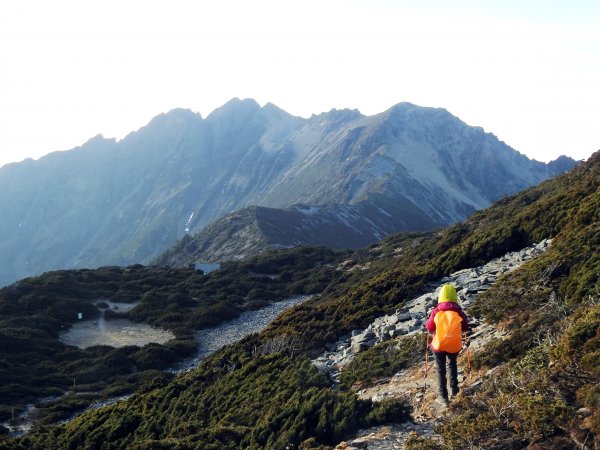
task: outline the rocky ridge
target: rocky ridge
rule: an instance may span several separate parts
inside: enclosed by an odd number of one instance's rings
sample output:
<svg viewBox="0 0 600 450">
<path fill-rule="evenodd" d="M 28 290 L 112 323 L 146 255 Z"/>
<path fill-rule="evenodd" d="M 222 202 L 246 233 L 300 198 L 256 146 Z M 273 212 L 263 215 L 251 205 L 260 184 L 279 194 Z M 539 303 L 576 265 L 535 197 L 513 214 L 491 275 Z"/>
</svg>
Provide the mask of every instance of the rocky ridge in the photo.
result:
<svg viewBox="0 0 600 450">
<path fill-rule="evenodd" d="M 350 336 L 344 337 L 330 347 L 328 351 L 312 361 L 319 369 L 329 372 L 336 381 L 342 368 L 353 360 L 357 354 L 377 344 L 399 336 L 409 336 L 423 332 L 425 323 L 429 313 L 436 305 L 439 290 L 443 284 L 453 284 L 457 289 L 461 305 L 467 311 L 479 293 L 488 290 L 498 277 L 515 269 L 525 262 L 544 252 L 551 243 L 551 239 L 545 239 L 539 243 L 516 252 L 510 252 L 479 267 L 464 269 L 456 272 L 430 285 L 433 290 L 407 302 L 405 306 L 391 314 L 377 318 L 363 330 L 353 330 Z M 482 325 L 474 321 L 470 328 L 479 330 L 473 333 L 472 338 L 476 338 L 482 334 L 479 329 Z"/>
<path fill-rule="evenodd" d="M 0 219 L 0 235 L 8 237 L 0 242 L 0 286 L 50 270 L 114 265 L 147 264 L 177 243 L 188 239 L 210 224 L 219 225 L 211 230 L 212 239 L 200 239 L 179 258 L 183 265 L 222 257 L 215 242 L 226 245 L 228 258 L 243 255 L 274 245 L 316 244 L 338 249 L 373 244 L 391 233 L 434 229 L 466 219 L 472 212 L 558 174 L 577 163 L 566 158 L 552 165 L 530 160 L 481 128 L 469 126 L 445 110 L 401 103 L 379 114 L 367 117 L 356 111 L 332 111 L 305 119 L 295 117 L 270 104 L 262 107 L 252 99 L 234 99 L 204 118 L 189 110 L 175 110 L 158 116 L 147 125 L 118 141 L 97 136 L 76 149 L 53 153 L 42 158 L 0 167 L 0 210 L 7 212 Z M 254 210 L 219 221 L 227 215 L 254 205 L 270 209 L 253 220 Z M 245 239 L 226 239 L 241 232 Z"/>
<path fill-rule="evenodd" d="M 489 289 L 499 276 L 514 270 L 526 262 L 546 251 L 552 239 L 545 239 L 539 243 L 516 252 L 510 252 L 481 266 L 458 271 L 430 285 L 433 290 L 407 302 L 405 306 L 391 314 L 376 318 L 366 329 L 353 331 L 351 335 L 338 341 L 327 352 L 312 361 L 318 368 L 329 373 L 337 383 L 344 367 L 354 359 L 357 354 L 379 343 L 401 336 L 408 336 L 422 333 L 428 314 L 437 302 L 437 295 L 442 285 L 449 283 L 457 288 L 461 304 L 468 315 L 469 307 L 479 294 Z M 388 398 L 404 398 L 412 405 L 414 421 L 360 430 L 351 441 L 339 443 L 336 450 L 353 449 L 388 450 L 404 448 L 405 441 L 412 435 L 436 439 L 435 428 L 438 419 L 444 412 L 446 407 L 436 402 L 436 370 L 431 366 L 428 372 L 422 366 L 401 371 L 390 379 L 385 378 L 357 392 L 360 398 L 378 402 Z M 470 318 L 471 331 L 470 338 L 470 351 L 474 353 L 492 339 L 504 337 L 506 333 L 490 325 L 484 324 Z M 462 392 L 469 392 L 481 384 L 483 377 L 494 371 L 494 368 L 478 378 L 465 371 L 465 356 L 461 354 L 459 361 L 459 381 L 462 385 Z"/>
</svg>

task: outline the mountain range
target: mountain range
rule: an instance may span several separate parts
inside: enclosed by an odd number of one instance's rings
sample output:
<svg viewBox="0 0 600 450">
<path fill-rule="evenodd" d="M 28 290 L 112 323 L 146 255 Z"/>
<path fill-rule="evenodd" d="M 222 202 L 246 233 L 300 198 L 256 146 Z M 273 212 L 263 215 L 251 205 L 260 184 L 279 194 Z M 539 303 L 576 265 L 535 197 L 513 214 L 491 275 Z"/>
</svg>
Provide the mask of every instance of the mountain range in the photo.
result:
<svg viewBox="0 0 600 450">
<path fill-rule="evenodd" d="M 231 261 L 206 276 L 190 268 L 129 266 L 57 271 L 26 279 L 0 290 L 0 419 L 10 426 L 18 422 L 20 412 L 36 406 L 40 422 L 25 435 L 12 439 L 8 426 L 0 426 L 0 450 L 109 449 L 312 449 L 401 447 L 410 450 L 463 449 L 467 448 L 597 450 L 600 446 L 600 156 L 599 152 L 573 170 L 512 196 L 505 197 L 463 221 L 437 231 L 395 234 L 366 249 L 337 251 L 320 248 L 273 249 L 242 261 Z M 470 319 L 472 344 L 459 355 L 460 391 L 448 408 L 436 404 L 435 376 L 427 381 L 428 360 L 424 305 L 437 302 L 431 287 L 462 278 L 460 299 Z M 104 300 L 136 303 L 135 308 L 114 315 L 172 330 L 178 338 L 163 344 L 115 348 L 103 345 L 80 349 L 59 341 L 60 332 L 77 322 L 77 311 L 99 318 Z M 310 299 L 285 311 L 262 332 L 251 334 L 204 359 L 198 367 L 177 375 L 159 371 L 194 352 L 193 331 L 230 320 L 246 310 L 297 295 L 313 295 Z M 382 337 L 341 369 L 339 383 L 312 363 L 315 356 L 333 362 L 331 350 L 343 353 L 354 336 L 362 341 Z M 126 399 L 73 416 L 96 400 L 129 395 Z M 388 333 L 400 321 L 411 334 Z M 378 441 L 374 444 L 355 437 L 358 430 Z M 517 264 L 511 254 L 530 255 L 526 262 Z M 408 435 L 402 446 L 392 437 L 401 433 Z M 529 254 L 534 243 L 544 251 Z"/>
<path fill-rule="evenodd" d="M 97 136 L 78 148 L 0 167 L 0 210 L 4 211 L 0 220 L 0 285 L 52 269 L 148 263 L 185 236 L 199 233 L 194 251 L 187 249 L 185 255 L 172 255 L 174 261 L 189 262 L 190 257 L 214 260 L 241 257 L 269 246 L 291 246 L 306 242 L 338 248 L 357 248 L 399 231 L 432 229 L 454 223 L 506 195 L 514 193 L 571 168 L 576 162 L 563 156 L 549 165 L 529 159 L 480 128 L 469 126 L 445 110 L 401 103 L 380 114 L 366 117 L 355 110 L 334 110 L 304 119 L 289 114 L 270 103 L 262 107 L 253 100 L 234 99 L 204 118 L 188 110 L 175 110 L 155 117 L 148 125 L 118 141 Z M 234 233 L 231 224 L 244 222 L 247 238 L 243 246 L 215 245 Z M 189 237 L 177 245 L 182 248 L 191 241 Z"/>
</svg>

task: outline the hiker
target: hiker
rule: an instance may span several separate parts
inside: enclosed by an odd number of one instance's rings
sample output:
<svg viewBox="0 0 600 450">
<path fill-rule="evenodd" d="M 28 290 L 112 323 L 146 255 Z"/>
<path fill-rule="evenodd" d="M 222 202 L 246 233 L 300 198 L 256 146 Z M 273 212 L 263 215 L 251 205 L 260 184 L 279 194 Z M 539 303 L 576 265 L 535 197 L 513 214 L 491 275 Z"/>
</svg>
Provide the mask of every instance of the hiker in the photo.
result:
<svg viewBox="0 0 600 450">
<path fill-rule="evenodd" d="M 457 372 L 457 358 L 462 346 L 462 333 L 468 331 L 469 327 L 468 320 L 459 304 L 456 290 L 454 286 L 447 284 L 442 286 L 438 299 L 438 304 L 431 313 L 426 325 L 428 332 L 434 334 L 430 346 L 434 355 L 438 369 L 438 378 L 440 399 L 447 407 L 449 404 L 446 371 L 446 363 L 448 359 L 451 391 L 453 397 L 457 395 L 459 391 Z"/>
</svg>

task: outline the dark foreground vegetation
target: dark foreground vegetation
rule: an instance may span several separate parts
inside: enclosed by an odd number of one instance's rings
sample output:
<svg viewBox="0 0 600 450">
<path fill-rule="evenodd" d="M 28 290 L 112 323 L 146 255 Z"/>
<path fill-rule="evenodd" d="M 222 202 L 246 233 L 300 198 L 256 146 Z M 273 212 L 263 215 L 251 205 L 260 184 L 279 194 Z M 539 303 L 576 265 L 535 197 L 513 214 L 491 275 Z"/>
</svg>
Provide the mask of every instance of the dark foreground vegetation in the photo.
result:
<svg viewBox="0 0 600 450">
<path fill-rule="evenodd" d="M 283 314 L 270 328 L 212 355 L 197 370 L 170 380 L 158 379 L 142 387 L 130 400 L 87 413 L 63 426 L 41 426 L 24 438 L 3 441 L 0 448 L 27 449 L 103 448 L 158 449 L 327 448 L 362 426 L 405 418 L 409 412 L 401 402 L 387 402 L 375 405 L 357 400 L 350 386 L 391 370 L 384 356 L 399 358 L 402 367 L 413 363 L 411 341 L 394 348 L 383 347 L 366 353 L 335 387 L 309 363 L 309 357 L 338 337 L 388 311 L 422 291 L 424 284 L 451 272 L 483 263 L 505 253 L 553 236 L 554 241 L 547 253 L 497 282 L 476 304 L 476 315 L 511 332 L 504 341 L 492 341 L 473 363 L 478 370 L 499 367 L 472 396 L 465 396 L 452 410 L 440 428 L 443 444 L 423 438 L 411 438 L 411 449 L 464 448 L 594 449 L 600 447 L 600 153 L 571 172 L 518 195 L 504 199 L 487 210 L 475 214 L 467 221 L 437 233 L 395 236 L 365 251 L 347 254 L 331 268 L 330 282 L 322 295 Z"/>
<path fill-rule="evenodd" d="M 320 292 L 332 280 L 334 270 L 327 265 L 338 256 L 327 249 L 299 248 L 288 252 L 273 252 L 268 258 L 258 257 L 245 263 L 231 263 L 219 271 L 206 276 L 192 269 L 172 269 L 137 265 L 124 268 L 106 267 L 93 270 L 75 270 L 50 272 L 38 277 L 24 279 L 0 291 L 0 421 L 4 421 L 21 412 L 26 405 L 44 400 L 39 406 L 40 422 L 51 423 L 68 417 L 95 401 L 128 394 L 158 376 L 166 378 L 160 371 L 193 354 L 197 345 L 191 334 L 195 330 L 211 326 L 236 317 L 245 310 L 258 308 L 291 296 Z M 123 317 L 171 330 L 177 338 L 162 345 L 150 344 L 143 347 L 129 346 L 119 348 L 97 346 L 81 349 L 63 344 L 59 339 L 59 333 L 69 328 L 81 312 L 86 319 L 98 319 L 103 299 L 126 303 L 137 302 L 137 306 L 126 314 L 109 310 L 104 313 L 107 318 Z"/>
</svg>

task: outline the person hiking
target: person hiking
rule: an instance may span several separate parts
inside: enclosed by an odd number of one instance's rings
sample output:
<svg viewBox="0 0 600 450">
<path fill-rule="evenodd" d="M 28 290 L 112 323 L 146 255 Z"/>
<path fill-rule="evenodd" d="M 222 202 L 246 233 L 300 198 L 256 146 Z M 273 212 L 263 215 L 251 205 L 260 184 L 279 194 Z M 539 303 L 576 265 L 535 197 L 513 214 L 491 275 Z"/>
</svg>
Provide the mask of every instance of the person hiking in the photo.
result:
<svg viewBox="0 0 600 450">
<path fill-rule="evenodd" d="M 430 346 L 435 358 L 438 370 L 439 396 L 444 405 L 449 406 L 446 370 L 446 362 L 448 362 L 451 392 L 453 397 L 459 393 L 457 366 L 457 358 L 462 346 L 462 333 L 468 331 L 469 325 L 467 317 L 458 303 L 458 296 L 454 285 L 447 284 L 442 286 L 438 299 L 438 303 L 431 313 L 426 323 L 427 332 L 434 334 Z"/>
</svg>

